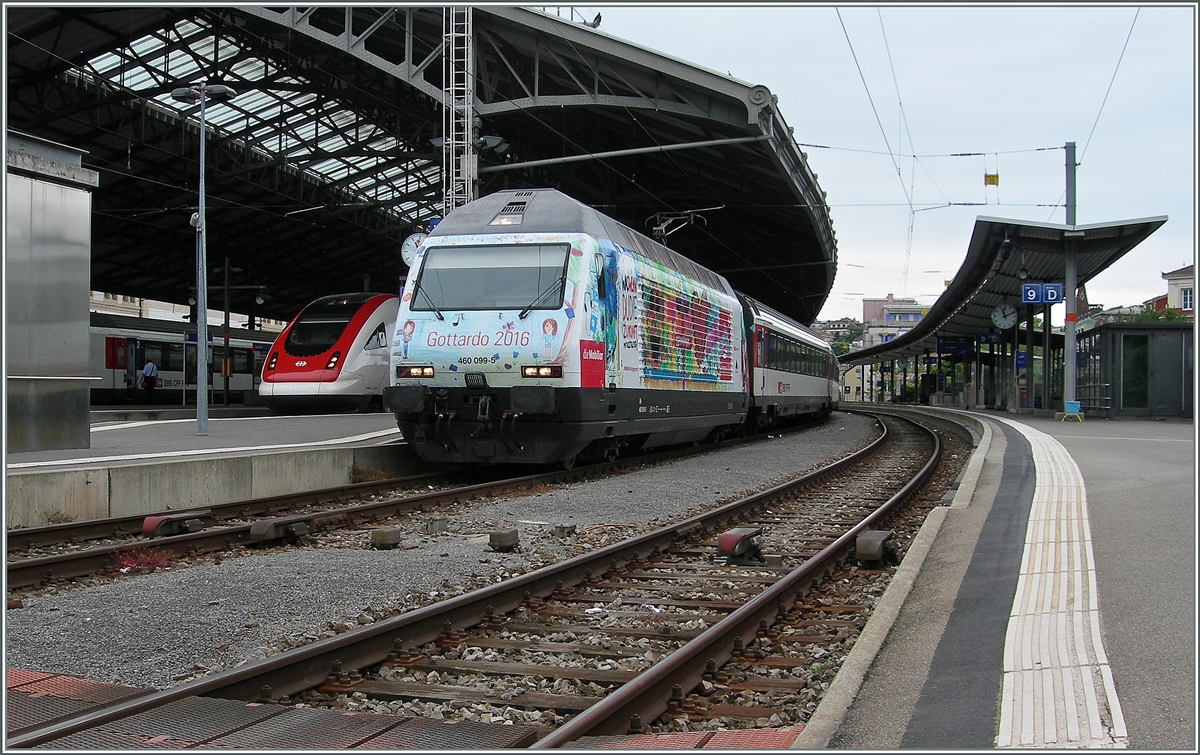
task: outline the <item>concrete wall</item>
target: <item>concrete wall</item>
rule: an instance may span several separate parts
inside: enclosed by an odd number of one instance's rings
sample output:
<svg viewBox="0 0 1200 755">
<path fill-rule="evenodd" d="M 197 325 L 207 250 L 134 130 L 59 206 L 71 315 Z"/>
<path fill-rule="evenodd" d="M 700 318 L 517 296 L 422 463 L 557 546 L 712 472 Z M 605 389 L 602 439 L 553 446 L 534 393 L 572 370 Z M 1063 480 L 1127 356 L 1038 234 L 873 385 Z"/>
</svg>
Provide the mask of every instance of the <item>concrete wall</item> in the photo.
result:
<svg viewBox="0 0 1200 755">
<path fill-rule="evenodd" d="M 405 445 L 328 449 L 104 467 L 76 470 L 44 470 L 8 473 L 5 511 L 7 528 L 39 526 L 51 523 L 154 513 L 165 510 L 194 508 L 253 498 L 314 490 L 349 484 L 353 466 L 393 476 L 413 475 L 429 470 Z"/>
</svg>

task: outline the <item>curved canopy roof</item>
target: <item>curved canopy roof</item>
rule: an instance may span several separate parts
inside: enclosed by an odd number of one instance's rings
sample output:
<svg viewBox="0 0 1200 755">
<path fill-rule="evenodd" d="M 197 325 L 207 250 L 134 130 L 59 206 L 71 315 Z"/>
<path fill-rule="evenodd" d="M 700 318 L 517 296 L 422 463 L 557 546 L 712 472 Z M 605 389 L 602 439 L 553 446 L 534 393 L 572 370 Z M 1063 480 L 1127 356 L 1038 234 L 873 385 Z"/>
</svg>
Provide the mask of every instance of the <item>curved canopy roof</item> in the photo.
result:
<svg viewBox="0 0 1200 755">
<path fill-rule="evenodd" d="M 198 192 L 198 107 L 171 100 L 171 89 L 202 80 L 229 85 L 238 93 L 231 101 L 206 106 L 208 263 L 241 268 L 233 284 L 264 285 L 271 299 L 258 313 L 285 319 L 317 296 L 364 288 L 392 291 L 405 270 L 398 253 L 402 239 L 440 213 L 441 195 L 442 9 L 437 7 L 71 7 L 6 6 L 8 127 L 85 150 L 84 165 L 101 173 L 93 199 L 92 288 L 182 303 L 194 282 L 194 232 L 188 223 Z M 664 223 L 671 248 L 726 276 L 735 287 L 806 323 L 816 318 L 836 272 L 836 244 L 824 195 L 767 88 L 748 84 L 534 10 L 493 6 L 474 9 L 475 113 L 479 118 L 481 195 L 503 188 L 556 188 L 647 234 Z"/>
<path fill-rule="evenodd" d="M 972 337 L 995 331 L 991 318 L 992 311 L 1001 304 L 1021 305 L 1021 283 L 1063 281 L 1068 243 L 1076 246 L 1077 283 L 1081 286 L 1126 254 L 1167 221 L 1165 216 L 1151 218 L 1085 225 L 1065 225 L 981 217 L 977 218 L 966 257 L 951 283 L 914 328 L 889 342 L 848 354 L 839 359 L 843 365 L 867 364 L 925 354 L 935 350 L 937 337 Z"/>
</svg>

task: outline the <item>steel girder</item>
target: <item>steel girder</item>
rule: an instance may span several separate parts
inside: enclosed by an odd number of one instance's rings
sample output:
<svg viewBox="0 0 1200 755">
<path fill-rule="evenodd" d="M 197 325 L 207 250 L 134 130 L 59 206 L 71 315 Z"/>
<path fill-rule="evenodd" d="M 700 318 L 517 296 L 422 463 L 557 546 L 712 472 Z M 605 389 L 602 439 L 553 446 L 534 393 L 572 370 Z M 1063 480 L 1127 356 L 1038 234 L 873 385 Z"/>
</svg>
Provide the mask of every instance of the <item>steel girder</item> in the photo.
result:
<svg viewBox="0 0 1200 755">
<path fill-rule="evenodd" d="M 330 8 L 8 8 L 8 126 L 90 151 L 85 163 L 101 172 L 93 237 L 94 285 L 119 293 L 181 301 L 191 276 L 192 234 L 186 220 L 195 201 L 197 135 L 191 113 L 165 101 L 179 78 L 221 80 L 240 92 L 233 102 L 209 110 L 209 257 L 228 256 L 274 296 L 265 315 L 286 318 L 315 296 L 360 286 L 363 273 L 389 290 L 404 270 L 396 252 L 403 237 L 439 211 L 439 156 L 430 141 L 440 135 L 442 9 L 353 6 Z M 721 206 L 667 238 L 671 247 L 730 278 L 734 286 L 807 323 L 816 317 L 828 293 L 836 268 L 836 245 L 825 200 L 770 92 L 536 11 L 486 6 L 475 10 L 477 136 L 497 137 L 507 149 L 481 151 L 481 195 L 503 187 L 557 187 L 646 233 L 653 215 Z M 515 168 L 521 162 L 705 143 L 702 147 Z"/>
</svg>

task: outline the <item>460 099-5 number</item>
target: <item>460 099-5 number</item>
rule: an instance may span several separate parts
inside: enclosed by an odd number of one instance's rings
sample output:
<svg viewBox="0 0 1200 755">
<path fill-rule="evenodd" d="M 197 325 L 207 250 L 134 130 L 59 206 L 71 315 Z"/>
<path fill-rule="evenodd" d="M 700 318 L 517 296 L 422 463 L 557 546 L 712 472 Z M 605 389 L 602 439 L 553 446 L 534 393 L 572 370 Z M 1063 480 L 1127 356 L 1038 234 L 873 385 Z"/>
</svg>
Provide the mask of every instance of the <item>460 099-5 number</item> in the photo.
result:
<svg viewBox="0 0 1200 755">
<path fill-rule="evenodd" d="M 457 360 L 459 364 L 466 365 L 471 365 L 492 364 L 497 361 L 495 357 L 491 356 L 478 356 L 474 357 L 461 357 Z"/>
</svg>

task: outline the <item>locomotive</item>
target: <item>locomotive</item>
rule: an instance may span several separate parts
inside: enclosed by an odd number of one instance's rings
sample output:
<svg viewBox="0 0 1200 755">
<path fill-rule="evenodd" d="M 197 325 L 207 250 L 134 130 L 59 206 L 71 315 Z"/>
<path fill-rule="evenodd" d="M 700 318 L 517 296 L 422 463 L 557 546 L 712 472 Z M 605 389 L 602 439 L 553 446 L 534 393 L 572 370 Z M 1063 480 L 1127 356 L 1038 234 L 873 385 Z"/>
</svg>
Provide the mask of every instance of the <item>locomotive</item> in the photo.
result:
<svg viewBox="0 0 1200 755">
<path fill-rule="evenodd" d="M 388 381 L 389 357 L 388 345 L 398 306 L 398 295 L 351 293 L 319 298 L 305 307 L 276 338 L 263 365 L 259 393 L 263 403 L 276 412 L 335 412 L 360 411 L 381 403 L 382 390 Z"/>
<path fill-rule="evenodd" d="M 576 459 L 613 458 L 624 452 L 692 442 L 834 409 L 839 397 L 836 362 L 828 345 L 797 322 L 734 290 L 726 279 L 611 218 L 553 189 L 501 191 L 459 207 L 438 224 L 417 250 L 403 288 L 391 343 L 390 384 L 382 396 L 408 443 L 427 462 L 574 463 Z"/>
</svg>

